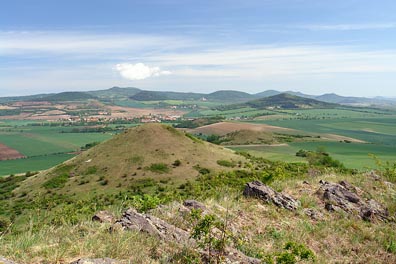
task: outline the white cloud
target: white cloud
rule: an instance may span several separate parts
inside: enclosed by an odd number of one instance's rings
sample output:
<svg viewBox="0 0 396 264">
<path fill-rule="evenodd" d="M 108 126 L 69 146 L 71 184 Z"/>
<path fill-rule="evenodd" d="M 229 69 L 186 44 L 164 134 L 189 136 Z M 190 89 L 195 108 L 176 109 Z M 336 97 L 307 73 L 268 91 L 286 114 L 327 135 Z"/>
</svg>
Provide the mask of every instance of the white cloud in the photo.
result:
<svg viewBox="0 0 396 264">
<path fill-rule="evenodd" d="M 155 77 L 163 75 L 169 75 L 172 73 L 169 71 L 163 71 L 158 67 L 150 67 L 142 63 L 130 64 L 132 63 L 123 63 L 115 65 L 116 70 L 119 71 L 120 75 L 124 78 L 130 80 L 141 80 L 146 79 L 151 77 Z"/>
</svg>

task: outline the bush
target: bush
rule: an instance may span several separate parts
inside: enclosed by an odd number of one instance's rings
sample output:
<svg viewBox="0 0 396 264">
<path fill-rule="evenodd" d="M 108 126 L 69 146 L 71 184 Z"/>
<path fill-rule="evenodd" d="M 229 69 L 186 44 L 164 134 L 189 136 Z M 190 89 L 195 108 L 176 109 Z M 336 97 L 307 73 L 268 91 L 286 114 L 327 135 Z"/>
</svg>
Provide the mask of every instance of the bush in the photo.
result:
<svg viewBox="0 0 396 264">
<path fill-rule="evenodd" d="M 145 194 L 141 195 L 135 195 L 127 198 L 126 204 L 133 207 L 134 208 L 139 212 L 145 212 L 152 209 L 156 208 L 161 202 L 161 198 L 160 200 L 157 196 L 147 195 L 149 194 Z"/>
<path fill-rule="evenodd" d="M 172 165 L 176 167 L 180 166 L 181 165 L 181 161 L 179 160 L 175 160 Z"/>
<path fill-rule="evenodd" d="M 11 223 L 10 219 L 7 218 L 3 216 L 0 216 L 0 233 L 1 233 L 7 230 L 11 224 Z"/>
<path fill-rule="evenodd" d="M 219 160 L 218 159 L 217 164 L 225 167 L 235 167 L 236 164 L 234 162 L 225 160 Z"/>
<path fill-rule="evenodd" d="M 154 163 L 152 164 L 148 167 L 146 168 L 150 171 L 157 173 L 168 173 L 170 170 L 168 166 L 169 165 L 167 165 L 163 163 Z"/>
<path fill-rule="evenodd" d="M 44 188 L 49 189 L 60 188 L 64 187 L 69 178 L 67 174 L 63 174 L 58 176 L 53 177 L 45 182 L 43 185 Z"/>
</svg>

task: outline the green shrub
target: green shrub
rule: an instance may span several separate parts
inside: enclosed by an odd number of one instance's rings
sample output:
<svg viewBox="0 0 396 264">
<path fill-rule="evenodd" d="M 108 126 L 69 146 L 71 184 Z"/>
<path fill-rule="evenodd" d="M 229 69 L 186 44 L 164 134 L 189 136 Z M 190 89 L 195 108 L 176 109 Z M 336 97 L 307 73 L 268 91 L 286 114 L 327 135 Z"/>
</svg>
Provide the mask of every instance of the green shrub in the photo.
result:
<svg viewBox="0 0 396 264">
<path fill-rule="evenodd" d="M 181 165 L 181 161 L 179 160 L 175 160 L 172 165 L 176 167 L 180 166 Z"/>
<path fill-rule="evenodd" d="M 217 164 L 225 167 L 232 167 L 232 168 L 236 166 L 235 162 L 224 160 L 219 160 L 218 159 Z"/>
<path fill-rule="evenodd" d="M 129 206 L 134 207 L 137 211 L 141 212 L 145 212 L 152 209 L 156 208 L 161 202 L 161 199 L 156 196 L 154 196 L 146 194 L 141 194 L 143 195 L 136 195 L 126 198 L 128 199 L 124 202 Z"/>
<path fill-rule="evenodd" d="M 98 170 L 96 166 L 91 166 L 89 167 L 88 167 L 84 173 L 86 175 L 94 174 L 97 173 L 97 169 Z"/>
<path fill-rule="evenodd" d="M 11 223 L 10 219 L 6 218 L 8 217 L 2 216 L 0 214 L 0 233 L 1 233 L 7 230 L 11 224 Z"/>
<path fill-rule="evenodd" d="M 64 187 L 69 178 L 67 174 L 63 174 L 58 176 L 53 177 L 45 182 L 43 185 L 44 188 L 49 189 L 60 188 Z"/>
<path fill-rule="evenodd" d="M 148 167 L 146 168 L 150 171 L 157 173 L 167 173 L 170 171 L 169 166 L 164 163 L 154 163 L 152 164 Z"/>
</svg>

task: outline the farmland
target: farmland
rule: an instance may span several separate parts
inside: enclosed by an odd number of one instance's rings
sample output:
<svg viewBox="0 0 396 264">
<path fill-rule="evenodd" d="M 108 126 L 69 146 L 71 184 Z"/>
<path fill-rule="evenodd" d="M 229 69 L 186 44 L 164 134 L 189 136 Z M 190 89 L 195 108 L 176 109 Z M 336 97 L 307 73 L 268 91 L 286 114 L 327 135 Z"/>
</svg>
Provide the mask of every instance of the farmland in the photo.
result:
<svg viewBox="0 0 396 264">
<path fill-rule="evenodd" d="M 4 175 L 46 169 L 70 158 L 75 155 L 69 153 L 78 151 L 86 144 L 94 142 L 99 142 L 110 138 L 113 134 L 109 133 L 72 133 L 72 127 L 52 126 L 38 126 L 31 122 L 17 121 L 4 121 L 0 127 L 0 142 L 8 147 L 16 150 L 26 157 L 22 159 L 8 160 L 0 161 L 0 175 Z"/>
<path fill-rule="evenodd" d="M 252 124 L 270 126 L 289 129 L 281 133 L 304 135 L 313 135 L 321 138 L 318 140 L 302 140 L 285 144 L 244 146 L 228 146 L 233 150 L 243 151 L 272 160 L 286 160 L 294 162 L 306 162 L 303 158 L 296 157 L 295 154 L 299 149 L 314 150 L 318 148 L 324 148 L 333 156 L 341 161 L 348 167 L 362 169 L 369 167 L 374 168 L 375 164 L 372 154 L 384 161 L 394 161 L 396 156 L 396 115 L 395 110 L 367 108 L 345 108 L 341 107 L 328 109 L 283 109 L 269 110 L 262 116 L 244 119 L 239 126 L 235 122 L 234 127 L 248 127 Z M 241 116 L 253 109 L 243 108 L 222 111 L 214 110 L 202 110 L 201 114 L 229 116 L 228 115 L 238 116 L 238 109 Z M 217 134 L 223 129 L 218 123 L 210 126 L 195 129 L 196 132 Z M 267 110 L 256 110 L 256 113 Z"/>
<path fill-rule="evenodd" d="M 305 161 L 294 154 L 300 149 L 313 150 L 323 146 L 331 155 L 340 160 L 347 166 L 361 169 L 367 166 L 374 166 L 374 161 L 368 154 L 373 154 L 384 160 L 393 160 L 396 155 L 396 131 L 395 127 L 396 111 L 389 108 L 375 108 L 342 106 L 289 95 L 280 95 L 267 99 L 252 99 L 252 95 L 240 94 L 241 98 L 232 98 L 236 95 L 232 93 L 223 98 L 224 92 L 220 95 L 212 94 L 204 99 L 202 94 L 158 93 L 144 93 L 134 100 L 130 97 L 137 93 L 136 89 L 126 90 L 113 88 L 105 91 L 92 92 L 91 95 L 76 93 L 66 93 L 47 97 L 47 101 L 27 102 L 12 101 L 3 104 L 0 125 L 0 141 L 6 154 L 18 159 L 0 161 L 0 175 L 46 169 L 72 157 L 85 145 L 94 142 L 101 142 L 110 138 L 116 133 L 128 127 L 136 125 L 140 122 L 199 123 L 190 119 L 217 120 L 205 126 L 205 122 L 197 127 L 185 127 L 189 133 L 200 135 L 205 139 L 212 134 L 222 136 L 221 144 L 236 150 L 246 151 L 273 160 Z M 230 135 L 226 134 L 241 130 L 244 132 Z M 61 101 L 65 97 L 70 101 Z"/>
<path fill-rule="evenodd" d="M 293 161 L 302 160 L 294 156 L 299 149 L 313 150 L 323 146 L 331 155 L 340 160 L 348 167 L 361 169 L 375 166 L 374 161 L 370 154 L 373 154 L 382 160 L 389 161 L 394 161 L 396 156 L 396 127 L 394 115 L 382 115 L 374 113 L 365 118 L 359 117 L 355 118 L 351 117 L 332 118 L 322 119 L 311 119 L 267 120 L 260 120 L 248 121 L 257 124 L 265 124 L 293 129 L 297 129 L 312 133 L 321 134 L 323 138 L 328 135 L 338 135 L 352 138 L 366 142 L 364 143 L 351 142 L 340 140 L 340 142 L 296 142 L 290 143 L 285 146 L 275 147 L 248 147 L 238 148 L 238 150 L 244 150 L 264 157 L 270 159 L 289 160 Z M 324 115 L 327 113 L 322 110 Z M 345 115 L 345 111 L 341 114 Z"/>
</svg>

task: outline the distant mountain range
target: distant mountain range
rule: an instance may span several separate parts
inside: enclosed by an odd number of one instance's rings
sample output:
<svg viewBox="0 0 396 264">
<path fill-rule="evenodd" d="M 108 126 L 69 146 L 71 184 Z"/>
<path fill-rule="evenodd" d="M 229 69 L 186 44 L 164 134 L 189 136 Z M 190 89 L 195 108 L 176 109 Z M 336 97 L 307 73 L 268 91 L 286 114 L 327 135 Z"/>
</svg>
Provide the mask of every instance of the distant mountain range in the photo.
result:
<svg viewBox="0 0 396 264">
<path fill-rule="evenodd" d="M 288 91 L 284 92 L 273 90 L 267 90 L 256 94 L 252 94 L 240 91 L 230 90 L 221 90 L 211 93 L 174 92 L 170 91 L 155 91 L 143 90 L 133 87 L 127 87 L 123 88 L 117 87 L 113 87 L 108 89 L 102 90 L 83 92 L 67 92 L 47 94 L 41 94 L 26 96 L 0 97 L 0 103 L 20 101 L 78 101 L 90 99 L 96 99 L 104 101 L 123 100 L 148 101 L 177 100 L 194 100 L 213 101 L 229 103 L 242 103 L 281 94 L 288 94 L 304 98 L 313 99 L 324 102 L 329 103 L 356 106 L 396 106 L 396 98 L 378 97 L 373 98 L 357 97 L 348 97 L 342 96 L 332 93 L 325 94 L 317 96 L 305 94 L 300 92 Z"/>
</svg>

